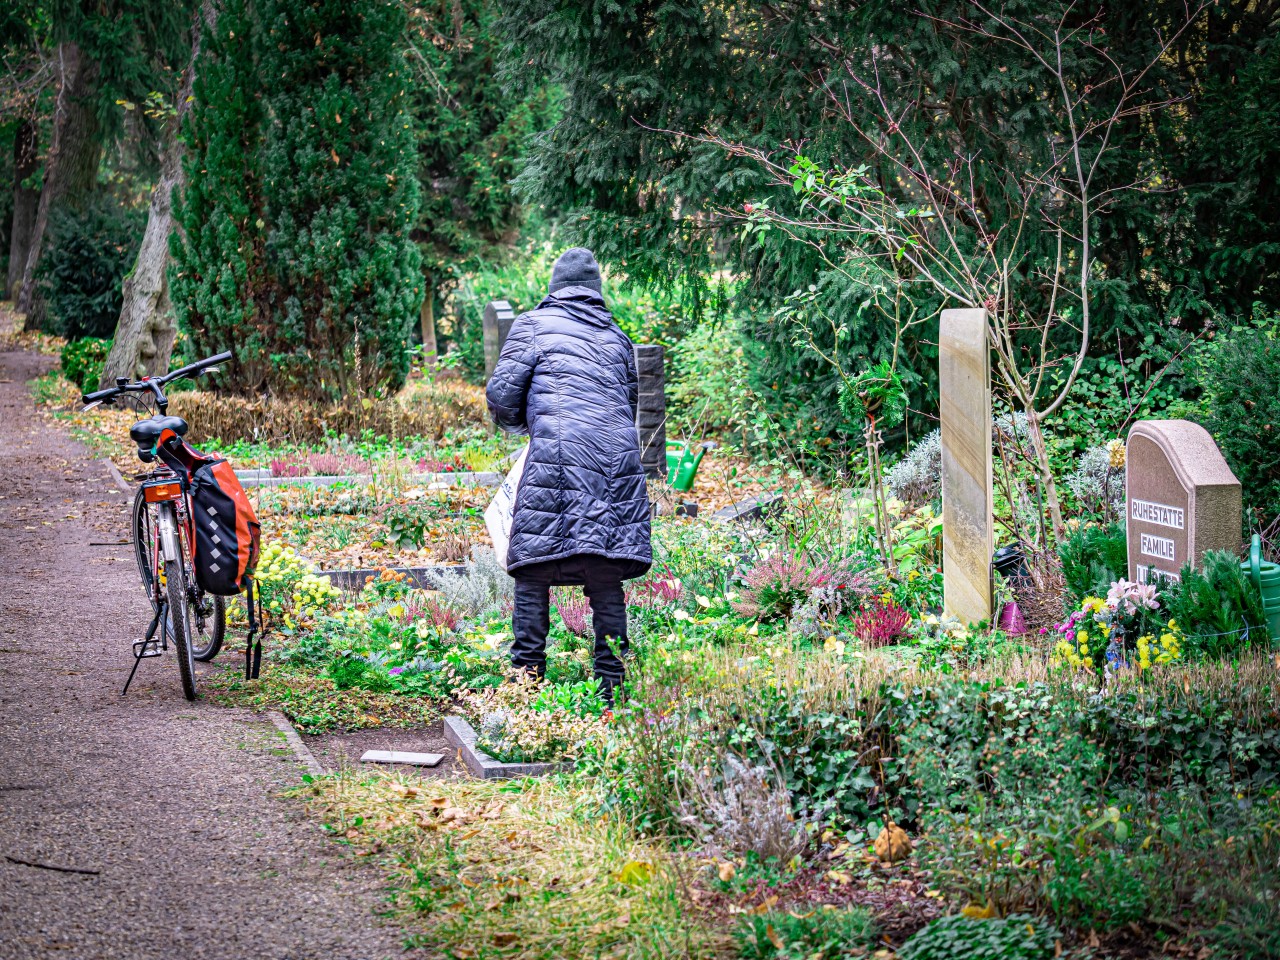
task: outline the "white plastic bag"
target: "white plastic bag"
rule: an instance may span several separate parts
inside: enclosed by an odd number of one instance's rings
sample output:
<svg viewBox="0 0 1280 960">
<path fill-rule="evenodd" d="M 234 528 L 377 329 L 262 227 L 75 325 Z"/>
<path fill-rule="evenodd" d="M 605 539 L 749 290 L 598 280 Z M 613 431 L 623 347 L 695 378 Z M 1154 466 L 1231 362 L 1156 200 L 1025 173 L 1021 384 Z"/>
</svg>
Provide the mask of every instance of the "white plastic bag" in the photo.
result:
<svg viewBox="0 0 1280 960">
<path fill-rule="evenodd" d="M 487 529 L 492 540 L 496 559 L 503 569 L 507 569 L 507 557 L 518 486 L 523 474 L 529 448 L 527 444 L 514 462 L 484 514 Z"/>
</svg>

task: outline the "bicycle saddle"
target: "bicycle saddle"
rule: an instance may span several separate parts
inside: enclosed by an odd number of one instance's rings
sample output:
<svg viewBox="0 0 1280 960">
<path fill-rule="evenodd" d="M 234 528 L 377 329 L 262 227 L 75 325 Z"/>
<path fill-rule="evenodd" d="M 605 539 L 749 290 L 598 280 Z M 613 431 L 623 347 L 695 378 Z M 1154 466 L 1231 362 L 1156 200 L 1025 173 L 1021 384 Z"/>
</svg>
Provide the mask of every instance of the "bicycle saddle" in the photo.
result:
<svg viewBox="0 0 1280 960">
<path fill-rule="evenodd" d="M 188 424 L 183 418 L 167 415 L 154 417 L 142 420 L 134 424 L 130 429 L 130 437 L 141 448 L 154 448 L 159 437 L 165 429 L 171 430 L 179 437 L 184 436 L 188 429 Z"/>
</svg>

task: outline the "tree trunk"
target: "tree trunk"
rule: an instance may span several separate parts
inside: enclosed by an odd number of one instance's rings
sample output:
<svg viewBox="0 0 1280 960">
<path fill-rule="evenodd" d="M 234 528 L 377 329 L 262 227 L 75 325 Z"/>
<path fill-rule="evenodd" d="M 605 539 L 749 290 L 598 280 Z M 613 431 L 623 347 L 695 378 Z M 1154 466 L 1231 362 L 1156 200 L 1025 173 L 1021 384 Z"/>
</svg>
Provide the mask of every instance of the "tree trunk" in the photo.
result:
<svg viewBox="0 0 1280 960">
<path fill-rule="evenodd" d="M 9 299 L 17 299 L 28 255 L 39 197 L 39 190 L 24 186 L 24 182 L 38 169 L 38 128 L 34 120 L 27 119 L 20 122 L 15 135 L 14 150 L 14 164 L 15 168 L 12 225 L 6 286 Z"/>
<path fill-rule="evenodd" d="M 424 364 L 429 365 L 434 365 L 437 358 L 438 348 L 434 310 L 434 289 L 431 284 L 427 283 L 420 313 L 421 334 L 424 351 Z"/>
<path fill-rule="evenodd" d="M 181 137 L 182 124 L 189 111 L 202 30 L 201 19 L 211 29 L 216 15 L 211 0 L 206 0 L 193 25 L 192 57 L 177 96 L 177 109 L 167 126 L 167 137 L 159 178 L 151 195 L 147 225 L 135 264 L 123 284 L 123 304 L 112 347 L 104 366 L 99 388 L 111 386 L 118 377 L 134 379 L 167 372 L 177 331 L 176 318 L 169 293 L 168 272 L 170 261 L 169 240 L 173 230 L 172 195 L 185 186 L 183 167 L 184 146 Z"/>
<path fill-rule="evenodd" d="M 84 56 L 75 42 L 63 42 L 58 49 L 59 90 L 55 107 L 53 135 L 45 166 L 45 173 L 17 303 L 18 312 L 26 315 L 25 328 L 30 329 L 38 325 L 43 316 L 43 300 L 34 279 L 43 249 L 51 210 L 69 202 L 76 202 L 89 192 L 95 184 L 101 152 L 95 97 L 99 72 L 98 63 Z"/>
</svg>

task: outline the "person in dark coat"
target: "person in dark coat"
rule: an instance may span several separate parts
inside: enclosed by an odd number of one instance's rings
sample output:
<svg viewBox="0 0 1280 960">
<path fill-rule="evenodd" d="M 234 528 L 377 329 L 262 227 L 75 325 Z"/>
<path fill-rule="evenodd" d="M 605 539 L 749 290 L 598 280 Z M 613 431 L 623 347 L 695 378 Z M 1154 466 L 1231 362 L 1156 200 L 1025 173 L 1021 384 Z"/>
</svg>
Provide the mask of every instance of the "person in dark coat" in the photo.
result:
<svg viewBox="0 0 1280 960">
<path fill-rule="evenodd" d="M 603 302 L 600 269 L 591 251 L 573 247 L 555 261 L 548 295 L 535 309 L 515 319 L 486 391 L 491 418 L 506 432 L 530 435 L 530 446 L 515 502 L 508 553 L 508 570 L 515 579 L 513 666 L 545 675 L 551 586 L 581 584 L 590 603 L 595 637 L 594 671 L 608 700 L 625 675 L 621 659 L 628 651 L 626 612 L 622 581 L 645 574 L 652 563 L 650 509 L 636 426 L 638 379 L 632 342 L 618 327 Z"/>
</svg>

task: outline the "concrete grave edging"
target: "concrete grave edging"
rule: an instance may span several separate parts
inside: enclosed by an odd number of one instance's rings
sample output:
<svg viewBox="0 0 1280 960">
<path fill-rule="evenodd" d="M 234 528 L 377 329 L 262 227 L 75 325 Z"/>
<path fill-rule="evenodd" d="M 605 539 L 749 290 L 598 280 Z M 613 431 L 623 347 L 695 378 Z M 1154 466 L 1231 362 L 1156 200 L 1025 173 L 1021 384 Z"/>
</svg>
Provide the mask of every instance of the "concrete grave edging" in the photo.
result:
<svg viewBox="0 0 1280 960">
<path fill-rule="evenodd" d="M 497 779 L 540 776 L 561 772 L 570 772 L 573 768 L 573 762 L 549 763 L 505 763 L 495 759 L 475 746 L 478 734 L 464 718 L 456 716 L 447 716 L 443 718 L 445 739 L 457 749 L 462 760 L 473 776 L 483 779 Z"/>
</svg>

